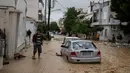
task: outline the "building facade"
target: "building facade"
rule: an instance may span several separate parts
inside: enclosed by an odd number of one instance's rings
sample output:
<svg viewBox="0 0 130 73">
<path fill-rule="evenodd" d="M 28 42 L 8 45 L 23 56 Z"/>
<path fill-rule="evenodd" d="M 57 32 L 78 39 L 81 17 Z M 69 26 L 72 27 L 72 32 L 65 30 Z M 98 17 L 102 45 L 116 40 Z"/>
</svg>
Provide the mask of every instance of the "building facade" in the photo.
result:
<svg viewBox="0 0 130 73">
<path fill-rule="evenodd" d="M 7 43 L 6 48 L 7 46 L 6 50 L 2 51 L 4 52 L 5 55 L 6 53 L 6 58 L 13 58 L 14 54 L 20 51 L 24 46 L 25 41 L 24 40 L 26 32 L 25 34 L 26 29 L 25 31 L 26 27 L 25 29 L 26 25 L 25 20 L 26 18 L 27 4 L 26 0 L 1 0 L 0 3 L 0 28 L 1 30 L 5 29 L 6 39 Z M 0 69 L 2 68 L 3 62 L 3 57 L 0 57 Z"/>
<path fill-rule="evenodd" d="M 120 21 L 113 18 L 113 13 L 110 8 L 111 3 L 110 2 L 109 0 L 102 2 L 93 2 L 95 1 L 91 2 L 90 3 L 89 10 L 90 11 L 88 12 L 93 14 L 92 19 L 92 26 L 100 26 L 104 27 L 103 31 L 97 33 L 101 34 L 100 35 L 100 40 L 106 41 L 111 40 L 113 35 L 117 36 L 120 32 L 118 28 L 118 27 L 120 23 Z"/>
<path fill-rule="evenodd" d="M 26 28 L 27 32 L 29 29 L 31 32 L 31 40 L 34 33 L 35 34 L 37 27 L 36 20 L 34 18 L 28 17 L 26 19 Z"/>
<path fill-rule="evenodd" d="M 27 4 L 28 11 L 27 12 L 27 16 L 34 18 L 37 22 L 42 22 L 44 18 L 43 14 L 44 4 L 42 0 L 27 0 L 28 6 Z"/>
</svg>

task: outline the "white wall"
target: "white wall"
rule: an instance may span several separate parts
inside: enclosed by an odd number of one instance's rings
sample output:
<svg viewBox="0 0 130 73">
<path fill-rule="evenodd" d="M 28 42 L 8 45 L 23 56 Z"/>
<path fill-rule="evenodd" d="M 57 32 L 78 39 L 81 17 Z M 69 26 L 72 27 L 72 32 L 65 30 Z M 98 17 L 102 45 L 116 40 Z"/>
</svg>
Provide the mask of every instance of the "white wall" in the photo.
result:
<svg viewBox="0 0 130 73">
<path fill-rule="evenodd" d="M 37 22 L 38 20 L 38 10 L 39 6 L 38 3 L 39 5 L 38 0 L 27 0 L 27 9 L 28 7 L 27 16 L 34 18 Z"/>
<path fill-rule="evenodd" d="M 9 26 L 7 28 L 6 26 L 7 36 L 7 43 L 8 41 L 7 45 L 8 53 L 9 58 L 12 58 L 13 57 L 15 52 L 16 52 L 17 40 L 17 35 L 16 37 L 17 33 L 17 29 L 18 25 L 17 22 L 18 24 L 18 18 L 19 14 L 18 16 L 17 12 L 13 11 L 11 12 L 9 12 L 9 21 L 7 25 Z"/>
<path fill-rule="evenodd" d="M 3 67 L 3 57 L 0 57 L 0 71 Z"/>
<path fill-rule="evenodd" d="M 25 11 L 26 13 L 26 8 L 27 6 L 24 0 L 18 0 L 17 4 L 17 8 L 20 12 L 21 10 L 21 12 L 19 20 L 18 35 L 17 46 L 18 47 L 19 47 L 26 42 L 23 40 L 25 39 L 26 33 L 26 15 Z M 17 50 L 15 51 L 20 52 L 18 51 L 22 49 L 22 48 L 21 46 L 21 48 L 17 48 Z"/>
<path fill-rule="evenodd" d="M 8 9 L 5 9 L 5 15 L 2 13 L 1 12 L 4 12 L 0 10 L 0 18 L 1 16 L 0 21 L 4 21 L 0 23 L 0 25 L 2 29 L 4 28 L 6 29 L 7 43 L 8 54 L 9 58 L 12 58 L 13 57 L 15 52 L 19 51 L 19 49 L 16 49 L 18 45 L 24 42 L 24 41 L 26 26 L 25 22 L 26 18 L 25 20 L 26 14 L 25 16 L 26 2 L 23 0 L 18 0 L 16 8 L 17 10 L 14 9 L 14 7 L 8 7 Z M 15 0 L 1 0 L 0 3 L 0 5 L 11 6 L 15 6 L 13 5 L 14 1 Z M 19 16 L 19 11 L 21 12 L 20 15 L 20 19 Z M 17 38 L 17 33 L 20 33 L 18 36 Z M 18 37 L 18 42 L 17 40 Z"/>
<path fill-rule="evenodd" d="M 111 27 L 109 26 L 104 26 L 103 25 L 104 29 L 100 34 L 100 40 L 105 40 L 108 41 L 106 40 L 111 39 L 112 33 L 111 35 L 112 31 L 111 33 Z M 105 36 L 105 29 L 107 29 L 107 36 Z"/>
<path fill-rule="evenodd" d="M 15 7 L 15 0 L 0 0 L 0 5 L 3 6 L 11 6 Z"/>
<path fill-rule="evenodd" d="M 0 8 L 0 29 L 2 29 L 3 31 L 4 26 L 5 14 L 5 12 L 4 14 L 5 10 L 1 10 Z M 3 65 L 3 57 L 0 57 L 0 71 L 2 69 Z"/>
<path fill-rule="evenodd" d="M 31 39 L 32 39 L 33 34 L 35 34 L 37 27 L 36 29 L 35 23 L 36 25 L 35 21 L 27 20 L 26 23 L 26 30 L 30 30 L 32 32 Z M 32 22 L 34 23 L 31 23 Z"/>
<path fill-rule="evenodd" d="M 109 6 L 105 6 L 104 8 L 103 6 L 102 13 L 102 17 L 101 21 L 102 19 L 102 24 L 104 25 L 108 25 L 109 21 L 110 12 L 109 11 L 110 7 Z"/>
</svg>

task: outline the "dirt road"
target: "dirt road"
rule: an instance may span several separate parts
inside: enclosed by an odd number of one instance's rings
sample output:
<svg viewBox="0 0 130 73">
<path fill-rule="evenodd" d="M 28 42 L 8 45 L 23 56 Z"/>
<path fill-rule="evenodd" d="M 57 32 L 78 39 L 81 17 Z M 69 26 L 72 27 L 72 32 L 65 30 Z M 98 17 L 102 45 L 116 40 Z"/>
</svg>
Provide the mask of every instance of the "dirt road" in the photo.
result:
<svg viewBox="0 0 130 73">
<path fill-rule="evenodd" d="M 100 50 L 102 54 L 102 63 L 100 64 L 72 64 L 68 63 L 60 57 L 55 55 L 55 53 L 60 51 L 60 46 L 62 42 L 63 38 L 62 36 L 56 36 L 55 39 L 50 42 L 44 42 L 43 52 L 45 52 L 42 55 L 42 59 L 38 59 L 34 60 L 31 59 L 32 55 L 32 48 L 29 48 L 25 54 L 27 57 L 24 59 L 19 60 L 15 61 L 10 61 L 12 62 L 8 65 L 4 66 L 4 67 L 0 72 L 1 73 L 130 73 L 130 49 L 118 48 L 113 48 L 109 46 L 107 46 L 102 43 L 95 43 Z"/>
</svg>

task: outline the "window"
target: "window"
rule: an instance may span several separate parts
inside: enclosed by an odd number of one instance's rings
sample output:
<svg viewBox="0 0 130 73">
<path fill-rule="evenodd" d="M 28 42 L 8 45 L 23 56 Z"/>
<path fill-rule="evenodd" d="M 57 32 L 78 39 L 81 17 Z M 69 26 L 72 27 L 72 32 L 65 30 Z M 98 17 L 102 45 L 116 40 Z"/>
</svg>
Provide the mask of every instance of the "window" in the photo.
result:
<svg viewBox="0 0 130 73">
<path fill-rule="evenodd" d="M 33 24 L 33 22 L 29 22 L 32 24 Z"/>
<path fill-rule="evenodd" d="M 38 10 L 39 13 L 42 13 L 42 10 Z"/>
<path fill-rule="evenodd" d="M 93 46 L 93 43 L 89 42 L 74 42 L 73 45 L 73 49 L 77 50 L 82 49 L 95 49 L 96 48 L 94 44 Z"/>
<path fill-rule="evenodd" d="M 65 37 L 62 44 L 65 44 L 65 39 L 66 41 Z"/>
<path fill-rule="evenodd" d="M 42 15 L 40 13 L 38 16 L 39 20 L 42 20 Z"/>
<path fill-rule="evenodd" d="M 108 16 L 107 12 L 104 12 L 103 16 L 104 14 L 103 19 L 106 20 L 107 18 L 107 14 Z"/>
<path fill-rule="evenodd" d="M 103 3 L 103 5 L 104 7 L 109 5 L 109 1 L 107 1 Z"/>
<path fill-rule="evenodd" d="M 69 47 L 70 49 L 71 45 L 71 42 L 69 41 L 67 42 L 66 42 L 65 46 Z"/>
<path fill-rule="evenodd" d="M 102 30 L 100 35 L 103 36 L 103 30 Z"/>
<path fill-rule="evenodd" d="M 98 12 L 94 13 L 93 18 L 93 22 L 97 22 L 98 21 L 97 17 L 98 13 L 96 13 Z"/>
<path fill-rule="evenodd" d="M 107 37 L 107 29 L 105 29 L 105 37 Z"/>
</svg>

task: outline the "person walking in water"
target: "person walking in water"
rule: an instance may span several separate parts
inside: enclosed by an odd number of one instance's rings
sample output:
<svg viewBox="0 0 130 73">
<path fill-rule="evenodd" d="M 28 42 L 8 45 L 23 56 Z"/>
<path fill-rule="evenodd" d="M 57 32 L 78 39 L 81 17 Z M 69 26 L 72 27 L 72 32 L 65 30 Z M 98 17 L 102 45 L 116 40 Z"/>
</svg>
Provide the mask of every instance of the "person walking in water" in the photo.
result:
<svg viewBox="0 0 130 73">
<path fill-rule="evenodd" d="M 112 42 L 115 43 L 116 41 L 116 39 L 114 34 L 113 33 Z"/>
<path fill-rule="evenodd" d="M 37 52 L 38 50 L 38 57 L 40 60 L 40 55 L 42 52 L 42 47 L 41 47 L 43 44 L 43 35 L 41 34 L 39 29 L 37 29 L 37 31 L 33 36 L 32 41 L 34 46 L 33 55 L 32 59 L 36 59 L 35 55 Z"/>
<path fill-rule="evenodd" d="M 29 38 L 29 43 L 30 41 L 32 32 L 29 30 L 27 31 L 27 35 Z"/>
</svg>

